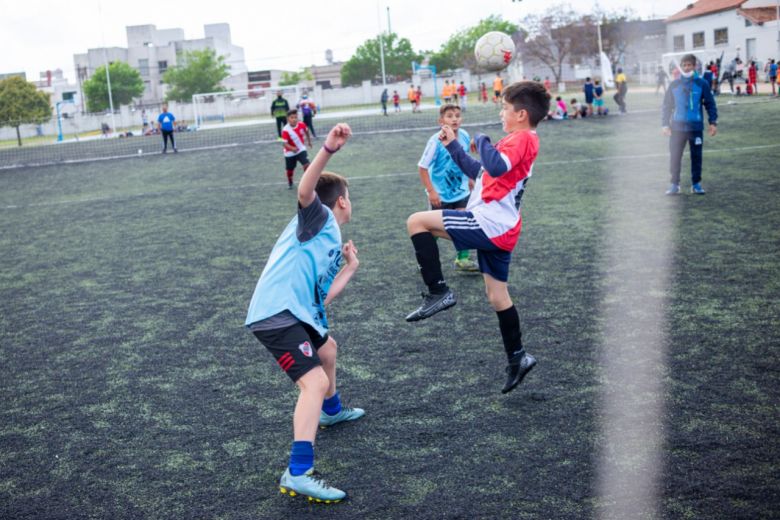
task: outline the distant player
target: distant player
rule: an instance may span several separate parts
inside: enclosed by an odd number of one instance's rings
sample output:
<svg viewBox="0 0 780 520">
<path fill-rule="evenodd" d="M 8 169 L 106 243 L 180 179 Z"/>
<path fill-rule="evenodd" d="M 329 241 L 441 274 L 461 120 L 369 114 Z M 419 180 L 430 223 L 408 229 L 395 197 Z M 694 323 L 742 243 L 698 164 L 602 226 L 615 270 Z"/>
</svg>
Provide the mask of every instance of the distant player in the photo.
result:
<svg viewBox="0 0 780 520">
<path fill-rule="evenodd" d="M 467 110 L 468 99 L 467 96 L 468 90 L 463 80 L 457 87 L 457 91 L 459 100 L 459 104 L 463 113 Z"/>
<path fill-rule="evenodd" d="M 594 89 L 594 85 L 590 77 L 586 77 L 586 80 L 583 86 L 583 92 L 585 96 L 585 102 L 587 111 L 587 115 L 592 115 L 593 113 Z"/>
<path fill-rule="evenodd" d="M 298 211 L 276 242 L 256 286 L 249 308 L 245 324 L 274 357 L 281 368 L 300 389 L 293 417 L 293 439 L 288 466 L 280 480 L 280 490 L 291 495 L 300 494 L 320 502 L 338 502 L 346 496 L 345 492 L 327 484 L 314 469 L 314 443 L 318 427 L 359 419 L 364 413 L 363 409 L 343 407 L 336 389 L 336 370 L 337 344 L 328 333 L 329 325 L 326 314 L 326 306 L 341 293 L 358 267 L 357 250 L 351 241 L 342 245 L 340 226 L 350 221 L 352 212 L 347 180 L 338 174 L 322 172 L 330 157 L 345 144 L 351 133 L 348 125 L 338 124 L 330 131 L 323 146 L 301 179 L 298 191 Z M 339 271 L 343 259 L 346 265 Z"/>
<path fill-rule="evenodd" d="M 167 103 L 163 103 L 162 108 L 162 112 L 158 117 L 158 126 L 162 135 L 163 141 L 163 148 L 162 152 L 163 154 L 167 153 L 168 140 L 170 140 L 171 146 L 174 152 L 175 153 L 179 152 L 175 146 L 174 137 L 174 126 L 173 124 L 176 119 L 174 115 L 169 112 Z"/>
<path fill-rule="evenodd" d="M 450 86 L 449 80 L 445 80 L 444 87 L 443 85 L 442 92 L 442 96 L 444 104 L 451 104 L 452 102 L 452 94 Z"/>
<path fill-rule="evenodd" d="M 503 89 L 503 81 L 501 77 L 499 72 L 497 72 L 495 77 L 493 81 L 493 86 L 494 96 L 493 100 L 495 104 L 498 104 L 501 100 L 502 93 Z"/>
<path fill-rule="evenodd" d="M 604 92 L 599 80 L 595 80 L 593 94 L 594 92 L 594 99 L 593 104 L 596 111 L 597 115 L 607 115 L 607 110 L 604 104 L 603 94 Z"/>
<path fill-rule="evenodd" d="M 419 175 L 427 196 L 429 205 L 428 209 L 439 209 L 464 210 L 467 205 L 470 193 L 470 183 L 469 179 L 454 162 L 440 140 L 440 132 L 436 132 L 428 141 L 418 165 Z M 458 141 L 464 149 L 469 150 L 471 146 L 470 135 L 460 127 L 462 120 L 460 108 L 453 104 L 446 104 L 441 107 L 438 121 L 440 126 L 448 126 L 456 133 Z M 478 272 L 478 266 L 470 257 L 469 249 L 457 251 L 455 262 L 456 269 L 465 272 Z"/>
<path fill-rule="evenodd" d="M 410 103 L 412 108 L 412 113 L 417 112 L 417 94 L 414 85 L 410 85 L 410 86 L 407 93 L 407 97 Z"/>
<path fill-rule="evenodd" d="M 303 94 L 297 105 L 297 107 L 300 111 L 303 121 L 311 134 L 315 139 L 317 136 L 313 123 L 313 119 L 317 112 L 317 105 L 313 100 L 309 98 L 308 94 Z"/>
<path fill-rule="evenodd" d="M 394 90 L 393 93 L 392 100 L 394 108 L 394 112 L 396 113 L 400 113 L 401 112 L 400 101 L 400 96 L 397 90 Z"/>
<path fill-rule="evenodd" d="M 289 190 L 293 188 L 293 180 L 294 172 L 297 162 L 301 164 L 305 173 L 309 165 L 306 145 L 304 143 L 304 138 L 307 142 L 309 147 L 312 147 L 310 131 L 305 123 L 298 121 L 298 111 L 295 109 L 290 109 L 287 115 L 287 122 L 282 131 L 283 149 L 285 160 L 285 167 Z"/>
<path fill-rule="evenodd" d="M 707 110 L 710 136 L 715 136 L 717 132 L 717 111 L 715 99 L 708 83 L 695 75 L 696 57 L 691 54 L 683 56 L 680 63 L 681 77 L 671 82 L 665 95 L 662 110 L 662 129 L 664 134 L 670 137 L 670 161 L 671 183 L 666 195 L 679 195 L 682 156 L 686 143 L 689 145 L 691 164 L 691 191 L 695 194 L 704 195 L 705 191 L 701 185 L 702 171 L 703 136 L 703 106 Z"/>
<path fill-rule="evenodd" d="M 437 210 L 415 213 L 408 218 L 407 226 L 421 270 L 422 277 L 429 290 L 420 307 L 406 317 L 407 321 L 423 320 L 456 304 L 456 298 L 445 282 L 442 273 L 436 236 L 452 240 L 458 250 L 477 249 L 479 269 L 483 274 L 488 299 L 496 313 L 508 361 L 506 382 L 501 393 L 512 391 L 537 362 L 523 347 L 518 313 L 510 297 L 507 285 L 511 255 L 521 232 L 520 202 L 539 149 L 539 139 L 534 128 L 549 112 L 550 96 L 540 83 L 524 81 L 511 84 L 503 94 L 501 117 L 503 129 L 508 135 L 493 146 L 488 137 L 478 134 L 476 140 L 480 161 L 470 157 L 457 140 L 455 132 L 447 125 L 442 127 L 441 140 L 460 169 L 476 182 L 465 211 Z"/>
</svg>

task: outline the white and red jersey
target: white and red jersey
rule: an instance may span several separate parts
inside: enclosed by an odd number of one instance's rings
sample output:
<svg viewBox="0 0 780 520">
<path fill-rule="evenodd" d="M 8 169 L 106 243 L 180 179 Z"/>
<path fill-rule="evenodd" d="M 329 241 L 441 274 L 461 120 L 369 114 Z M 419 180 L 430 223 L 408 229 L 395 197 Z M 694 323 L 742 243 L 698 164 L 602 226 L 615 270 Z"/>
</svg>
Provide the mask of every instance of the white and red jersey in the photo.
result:
<svg viewBox="0 0 780 520">
<path fill-rule="evenodd" d="M 307 127 L 305 123 L 299 121 L 295 127 L 291 127 L 289 123 L 284 126 L 281 133 L 282 138 L 288 146 L 296 148 L 296 151 L 289 151 L 285 146 L 284 151 L 284 157 L 292 157 L 306 150 L 306 147 L 304 141 L 306 135 Z"/>
<path fill-rule="evenodd" d="M 472 212 L 480 227 L 494 244 L 501 249 L 511 252 L 520 236 L 522 221 L 520 212 L 516 205 L 516 197 L 525 187 L 526 180 L 532 175 L 532 167 L 539 150 L 539 138 L 534 130 L 513 132 L 499 141 L 495 147 L 506 164 L 508 171 L 497 177 L 492 177 L 486 170 L 479 176 L 470 197 L 466 210 Z"/>
</svg>

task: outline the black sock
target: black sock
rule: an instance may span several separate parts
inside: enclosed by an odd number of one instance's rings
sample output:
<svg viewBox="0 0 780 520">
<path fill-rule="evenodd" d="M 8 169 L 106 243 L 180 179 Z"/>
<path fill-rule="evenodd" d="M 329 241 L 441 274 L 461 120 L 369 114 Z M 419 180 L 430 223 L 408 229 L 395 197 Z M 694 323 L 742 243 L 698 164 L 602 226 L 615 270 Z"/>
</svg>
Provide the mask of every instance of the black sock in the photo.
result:
<svg viewBox="0 0 780 520">
<path fill-rule="evenodd" d="M 448 290 L 442 274 L 438 247 L 434 236 L 429 232 L 424 232 L 413 235 L 411 238 L 415 251 L 416 258 L 421 268 L 421 272 L 423 279 L 431 294 L 442 294 Z"/>
<path fill-rule="evenodd" d="M 512 306 L 504 310 L 496 312 L 499 321 L 499 325 L 507 357 L 511 360 L 513 356 L 523 352 L 519 316 L 514 304 Z"/>
</svg>

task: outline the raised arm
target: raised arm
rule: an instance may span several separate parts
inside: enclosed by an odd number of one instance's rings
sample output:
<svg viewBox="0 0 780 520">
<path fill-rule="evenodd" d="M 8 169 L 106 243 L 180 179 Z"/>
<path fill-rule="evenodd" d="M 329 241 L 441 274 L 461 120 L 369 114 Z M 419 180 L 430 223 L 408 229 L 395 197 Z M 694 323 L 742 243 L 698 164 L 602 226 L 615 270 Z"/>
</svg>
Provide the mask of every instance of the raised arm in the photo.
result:
<svg viewBox="0 0 780 520">
<path fill-rule="evenodd" d="M 320 176 L 331 155 L 336 152 L 344 145 L 351 135 L 351 128 L 345 123 L 339 123 L 332 128 L 329 132 L 322 147 L 319 151 L 314 159 L 305 171 L 298 188 L 298 199 L 301 207 L 307 207 L 315 200 L 315 189 Z"/>
<path fill-rule="evenodd" d="M 480 162 L 468 155 L 457 140 L 453 130 L 448 125 L 444 125 L 439 138 L 458 167 L 471 179 L 475 180 L 478 176 L 482 167 Z"/>
</svg>

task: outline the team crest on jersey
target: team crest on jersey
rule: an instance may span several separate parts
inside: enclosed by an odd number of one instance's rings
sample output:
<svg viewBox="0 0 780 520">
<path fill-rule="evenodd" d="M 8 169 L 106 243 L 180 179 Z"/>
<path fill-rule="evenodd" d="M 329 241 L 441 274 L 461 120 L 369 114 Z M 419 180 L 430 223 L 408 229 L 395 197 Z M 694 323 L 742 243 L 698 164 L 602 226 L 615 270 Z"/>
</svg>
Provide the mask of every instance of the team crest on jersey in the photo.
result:
<svg viewBox="0 0 780 520">
<path fill-rule="evenodd" d="M 307 357 L 312 357 L 312 349 L 311 344 L 307 341 L 304 342 L 298 346 L 299 350 Z"/>
</svg>

